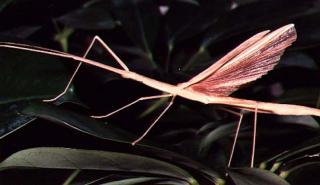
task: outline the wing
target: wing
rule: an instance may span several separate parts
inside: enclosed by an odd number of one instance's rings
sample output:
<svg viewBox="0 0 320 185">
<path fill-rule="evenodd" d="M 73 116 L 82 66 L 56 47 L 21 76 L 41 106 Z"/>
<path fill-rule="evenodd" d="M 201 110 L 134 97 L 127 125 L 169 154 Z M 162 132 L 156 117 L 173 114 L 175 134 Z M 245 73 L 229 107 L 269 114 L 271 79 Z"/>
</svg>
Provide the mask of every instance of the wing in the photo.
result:
<svg viewBox="0 0 320 185">
<path fill-rule="evenodd" d="M 289 24 L 278 29 L 268 34 L 266 32 L 262 32 L 252 37 L 210 67 L 184 84 L 187 89 L 210 95 L 219 96 L 226 96 L 237 90 L 242 85 L 255 80 L 266 74 L 269 71 L 273 69 L 280 59 L 286 48 L 292 44 L 296 39 L 296 32 L 293 24 Z"/>
</svg>

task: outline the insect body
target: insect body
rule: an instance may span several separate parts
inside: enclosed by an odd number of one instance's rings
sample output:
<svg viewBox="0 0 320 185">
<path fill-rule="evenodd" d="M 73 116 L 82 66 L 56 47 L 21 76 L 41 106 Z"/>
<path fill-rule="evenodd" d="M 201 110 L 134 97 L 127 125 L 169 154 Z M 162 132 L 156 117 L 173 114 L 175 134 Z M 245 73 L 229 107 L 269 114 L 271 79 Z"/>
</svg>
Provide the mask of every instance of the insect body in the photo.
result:
<svg viewBox="0 0 320 185">
<path fill-rule="evenodd" d="M 84 56 L 82 57 L 50 49 L 15 43 L 0 43 L 0 47 L 4 47 L 30 51 L 67 58 L 80 62 L 78 69 L 82 63 L 92 65 L 118 74 L 125 78 L 131 79 L 142 83 L 165 93 L 166 94 L 148 97 L 142 97 L 135 101 L 113 112 L 103 116 L 92 116 L 98 118 L 107 117 L 140 101 L 165 97 L 172 97 L 169 104 L 140 138 L 133 142 L 134 144 L 141 140 L 169 108 L 172 104 L 175 97 L 178 96 L 188 99 L 206 104 L 219 104 L 231 106 L 240 109 L 255 112 L 255 120 L 254 129 L 256 128 L 257 112 L 263 113 L 283 115 L 309 115 L 320 116 L 320 111 L 319 109 L 296 105 L 272 103 L 235 98 L 228 96 L 233 92 L 242 86 L 242 85 L 255 80 L 266 74 L 268 71 L 272 70 L 279 61 L 286 48 L 292 44 L 296 39 L 296 33 L 293 23 L 282 27 L 272 32 L 266 31 L 261 32 L 251 37 L 205 70 L 186 82 L 175 85 L 162 82 L 130 71 L 126 65 L 121 60 L 100 38 L 96 36 L 91 43 Z M 97 40 L 114 58 L 122 67 L 123 69 L 116 68 L 85 58 L 92 46 Z M 242 118 L 241 114 L 229 162 L 230 165 L 237 136 Z M 251 167 L 253 164 L 255 143 L 255 129 L 254 131 L 253 149 L 251 161 Z M 64 93 L 53 99 L 54 100 Z"/>
</svg>

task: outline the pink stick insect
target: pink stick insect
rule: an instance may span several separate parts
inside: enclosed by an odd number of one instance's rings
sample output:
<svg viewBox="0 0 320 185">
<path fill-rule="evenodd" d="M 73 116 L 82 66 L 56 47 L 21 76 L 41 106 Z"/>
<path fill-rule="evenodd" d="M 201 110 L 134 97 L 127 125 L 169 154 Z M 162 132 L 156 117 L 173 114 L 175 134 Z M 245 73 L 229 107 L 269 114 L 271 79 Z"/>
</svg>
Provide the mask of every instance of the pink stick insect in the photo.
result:
<svg viewBox="0 0 320 185">
<path fill-rule="evenodd" d="M 63 95 L 69 87 L 81 64 L 84 63 L 98 67 L 118 74 L 125 78 L 131 79 L 142 83 L 165 93 L 157 96 L 142 97 L 104 116 L 91 116 L 95 118 L 104 118 L 116 113 L 140 101 L 168 97 L 172 97 L 168 105 L 145 132 L 142 136 L 132 143 L 133 145 L 140 141 L 151 129 L 170 107 L 173 103 L 175 97 L 178 96 L 195 101 L 201 102 L 205 104 L 214 104 L 227 105 L 242 110 L 254 112 L 254 127 L 251 160 L 251 167 L 253 167 L 254 162 L 257 116 L 258 112 L 262 113 L 282 115 L 309 115 L 320 116 L 320 109 L 296 105 L 272 103 L 241 99 L 228 96 L 243 85 L 259 78 L 274 68 L 279 61 L 285 49 L 291 45 L 296 39 L 296 32 L 293 24 L 288 24 L 272 32 L 266 31 L 261 32 L 253 36 L 238 46 L 226 55 L 205 70 L 186 82 L 174 85 L 155 80 L 145 76 L 136 73 L 129 70 L 122 60 L 97 36 L 95 36 L 83 57 L 45 48 L 15 43 L 0 43 L 0 47 L 4 47 L 30 51 L 52 55 L 72 59 L 80 62 L 76 70 L 73 74 L 67 86 L 63 92 L 55 98 L 47 101 L 54 101 Z M 116 68 L 85 58 L 96 41 L 100 43 L 112 56 L 120 65 L 123 69 Z M 232 159 L 243 115 L 239 113 L 240 118 L 237 127 L 229 160 L 228 167 L 230 166 Z"/>
</svg>

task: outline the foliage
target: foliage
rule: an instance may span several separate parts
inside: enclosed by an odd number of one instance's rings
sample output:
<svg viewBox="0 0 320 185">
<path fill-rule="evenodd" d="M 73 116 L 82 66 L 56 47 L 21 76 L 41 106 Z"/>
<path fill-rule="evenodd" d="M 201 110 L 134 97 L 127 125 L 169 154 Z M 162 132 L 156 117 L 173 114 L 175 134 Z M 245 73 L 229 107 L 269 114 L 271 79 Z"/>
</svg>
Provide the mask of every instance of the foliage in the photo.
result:
<svg viewBox="0 0 320 185">
<path fill-rule="evenodd" d="M 136 146 L 130 145 L 149 125 L 167 103 L 167 99 L 156 101 L 144 101 L 103 120 L 94 119 L 89 116 L 110 112 L 142 96 L 157 95 L 161 93 L 143 85 L 91 66 L 83 65 L 67 93 L 54 103 L 46 103 L 41 100 L 55 97 L 62 91 L 76 66 L 76 61 L 30 52 L 0 48 L 0 131 L 1 153 L 0 174 L 1 184 L 180 184 L 255 184 L 296 185 L 301 184 L 316 185 L 319 181 L 319 118 L 308 116 L 280 116 L 259 114 L 255 168 L 247 168 L 250 158 L 252 114 L 246 112 L 231 168 L 227 168 L 234 130 L 238 117 L 223 111 L 219 105 L 205 105 L 178 98 L 170 110 L 143 141 Z M 95 35 L 99 35 L 125 62 L 132 71 L 163 81 L 174 84 L 186 81 L 209 66 L 215 61 L 250 36 L 265 29 L 273 29 L 289 23 L 295 23 L 299 38 L 285 53 L 276 69 L 257 81 L 235 92 L 232 96 L 263 101 L 298 104 L 314 107 L 319 107 L 320 82 L 319 57 L 320 29 L 319 24 L 320 2 L 315 0 L 308 1 L 210 0 L 125 0 L 101 0 L 81 1 L 69 0 L 67 4 L 63 1 L 19 0 L 0 1 L 0 41 L 18 42 L 66 51 L 81 56 Z M 110 65 L 119 67 L 103 48 L 97 44 L 90 53 L 88 58 Z"/>
</svg>

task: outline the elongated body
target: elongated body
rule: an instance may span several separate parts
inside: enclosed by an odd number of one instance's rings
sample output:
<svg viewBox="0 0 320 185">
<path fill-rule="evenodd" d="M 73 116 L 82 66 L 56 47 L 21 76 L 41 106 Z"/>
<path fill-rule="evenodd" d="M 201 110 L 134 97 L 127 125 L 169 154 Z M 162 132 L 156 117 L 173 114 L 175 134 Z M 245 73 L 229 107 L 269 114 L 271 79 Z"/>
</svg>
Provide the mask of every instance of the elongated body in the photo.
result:
<svg viewBox="0 0 320 185">
<path fill-rule="evenodd" d="M 289 46 L 295 39 L 296 35 L 293 23 L 280 28 L 277 30 L 268 34 L 269 31 L 260 32 L 246 41 L 208 68 L 187 82 L 176 85 L 165 83 L 133 72 L 112 67 L 89 59 L 66 53 L 49 49 L 14 43 L 0 43 L 0 47 L 4 47 L 30 51 L 68 58 L 104 69 L 118 74 L 125 78 L 131 79 L 142 83 L 148 86 L 175 96 L 179 96 L 206 104 L 216 104 L 229 105 L 241 109 L 252 111 L 258 110 L 258 112 L 282 115 L 311 115 L 320 116 L 320 111 L 319 109 L 296 105 L 263 102 L 257 101 L 234 98 L 226 95 L 239 88 L 241 85 L 254 80 L 267 73 L 277 63 L 285 48 Z M 252 73 L 256 73 L 256 76 L 250 74 L 241 78 L 236 79 L 234 83 L 228 77 L 224 80 L 230 80 L 230 84 L 226 83 L 227 85 L 223 87 L 215 87 L 215 89 L 207 89 L 220 83 L 216 79 L 210 80 L 218 83 L 205 82 L 202 86 L 201 81 L 218 76 L 220 71 L 224 72 L 228 75 L 225 71 L 229 71 L 234 67 L 236 72 L 241 70 L 241 65 L 246 62 L 249 64 L 243 68 L 249 66 Z M 263 65 L 257 73 L 253 67 L 260 61 L 254 61 L 254 59 L 270 62 Z M 253 63 L 248 63 L 247 61 L 252 58 L 253 56 Z M 237 75 L 241 77 L 242 74 L 246 74 L 244 69 L 244 72 Z M 219 89 L 226 90 L 219 94 Z"/>
<path fill-rule="evenodd" d="M 45 48 L 15 43 L 0 42 L 0 47 L 4 47 L 29 51 L 67 58 L 80 62 L 68 83 L 64 91 L 54 98 L 49 100 L 43 100 L 47 102 L 56 100 L 64 94 L 69 87 L 80 66 L 84 63 L 98 67 L 118 74 L 125 78 L 138 81 L 150 87 L 166 93 L 165 95 L 161 95 L 146 97 L 142 97 L 106 115 L 100 116 L 91 116 L 94 118 L 104 118 L 116 113 L 140 101 L 154 99 L 164 97 L 172 97 L 169 104 L 142 135 L 132 143 L 133 145 L 142 140 L 155 124 L 164 114 L 172 104 L 175 97 L 178 96 L 191 100 L 200 102 L 206 104 L 218 104 L 231 106 L 240 109 L 254 112 L 253 140 L 252 144 L 251 167 L 255 166 L 254 165 L 255 143 L 257 123 L 257 112 L 263 113 L 283 115 L 309 115 L 320 116 L 320 109 L 297 105 L 262 102 L 258 101 L 235 98 L 228 96 L 239 88 L 244 84 L 251 82 L 261 77 L 274 68 L 279 61 L 286 48 L 290 46 L 297 38 L 296 32 L 293 24 L 288 24 L 272 32 L 266 31 L 261 32 L 253 36 L 238 46 L 208 68 L 186 82 L 175 85 L 162 82 L 130 71 L 121 59 L 96 35 L 83 57 Z M 98 41 L 120 65 L 123 69 L 116 68 L 85 58 L 95 41 Z M 228 164 L 228 167 L 230 167 L 242 119 L 243 114 L 237 114 L 240 116 Z"/>
<path fill-rule="evenodd" d="M 242 108 L 247 110 L 254 111 L 257 106 L 258 111 L 262 113 L 266 113 L 282 115 L 309 115 L 320 116 L 320 109 L 312 108 L 304 106 L 287 104 L 272 103 L 241 99 L 232 97 L 210 96 L 205 94 L 178 87 L 180 86 L 173 85 L 152 79 L 142 75 L 132 72 L 127 72 L 121 75 L 125 78 L 128 78 L 134 80 L 139 79 L 140 82 L 148 86 L 167 93 L 175 95 L 180 96 L 187 99 L 200 102 L 206 104 L 213 104 L 230 105 L 240 109 Z"/>
</svg>

